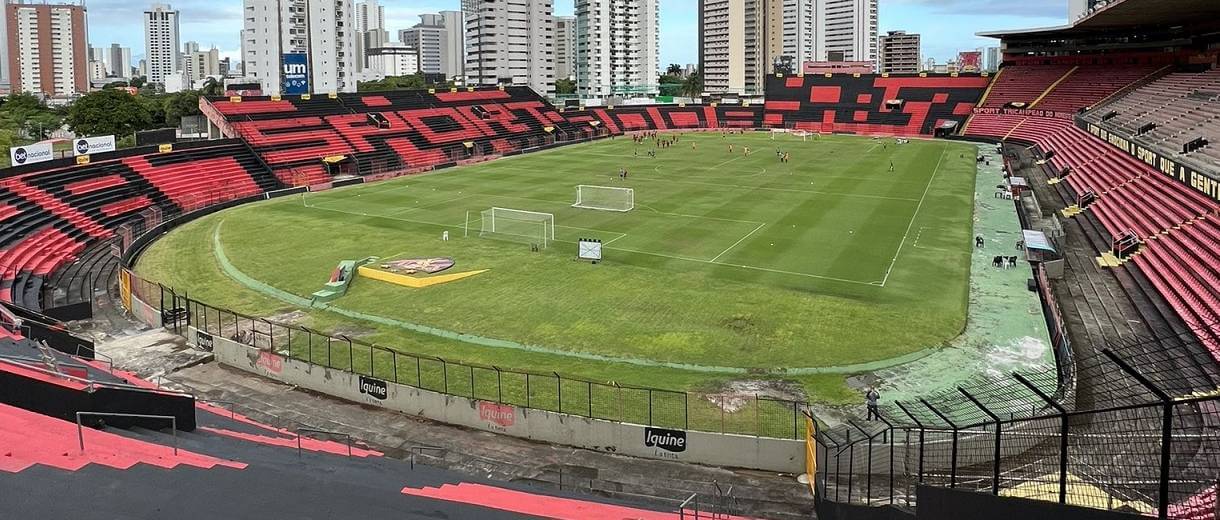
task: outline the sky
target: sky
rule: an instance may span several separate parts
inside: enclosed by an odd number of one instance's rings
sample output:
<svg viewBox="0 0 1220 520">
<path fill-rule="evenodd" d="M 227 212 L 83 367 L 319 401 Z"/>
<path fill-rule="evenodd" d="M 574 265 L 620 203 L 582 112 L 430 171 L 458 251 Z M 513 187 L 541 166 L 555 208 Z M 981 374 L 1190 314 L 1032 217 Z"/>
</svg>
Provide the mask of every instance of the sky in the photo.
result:
<svg viewBox="0 0 1220 520">
<path fill-rule="evenodd" d="M 978 31 L 1062 25 L 1065 21 L 1067 0 L 879 0 L 880 31 L 903 30 L 921 34 L 924 56 L 942 62 L 955 57 L 958 51 L 994 45 L 995 40 L 973 36 Z M 241 0 L 162 0 L 180 10 L 181 41 L 197 41 L 204 48 L 217 47 L 223 56 L 240 60 Z M 103 48 L 114 42 L 132 49 L 133 62 L 144 56 L 143 29 L 141 15 L 147 4 L 131 0 L 88 0 L 90 44 Z M 661 18 L 660 41 L 662 69 L 668 63 L 697 63 L 697 0 L 661 0 Z M 388 29 L 393 39 L 398 30 L 416 24 L 419 14 L 447 10 L 460 10 L 460 0 L 380 0 L 386 11 Z M 556 15 L 572 14 L 574 0 L 555 0 Z"/>
</svg>

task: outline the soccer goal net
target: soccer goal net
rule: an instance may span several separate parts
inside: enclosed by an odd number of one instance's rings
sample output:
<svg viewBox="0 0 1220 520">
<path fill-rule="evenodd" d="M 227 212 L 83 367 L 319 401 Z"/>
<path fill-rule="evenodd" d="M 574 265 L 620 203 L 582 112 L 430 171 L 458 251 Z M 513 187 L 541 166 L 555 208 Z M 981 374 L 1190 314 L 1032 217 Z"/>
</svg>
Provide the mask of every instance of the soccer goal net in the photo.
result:
<svg viewBox="0 0 1220 520">
<path fill-rule="evenodd" d="M 630 188 L 585 185 L 577 185 L 576 190 L 576 201 L 572 206 L 578 208 L 622 212 L 631 211 L 634 207 L 634 190 Z"/>
<path fill-rule="evenodd" d="M 479 237 L 500 238 L 527 242 L 545 247 L 555 239 L 553 214 L 506 208 L 494 207 L 481 212 L 480 229 Z"/>
</svg>

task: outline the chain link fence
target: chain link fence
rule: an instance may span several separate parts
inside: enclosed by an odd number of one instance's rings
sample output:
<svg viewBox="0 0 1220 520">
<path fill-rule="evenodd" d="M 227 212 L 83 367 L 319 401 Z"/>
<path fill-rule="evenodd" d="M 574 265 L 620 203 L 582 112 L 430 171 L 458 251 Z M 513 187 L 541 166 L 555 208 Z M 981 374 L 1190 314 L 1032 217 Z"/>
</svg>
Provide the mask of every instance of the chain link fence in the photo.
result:
<svg viewBox="0 0 1220 520">
<path fill-rule="evenodd" d="M 805 438 L 804 412 L 810 410 L 807 402 L 776 399 L 764 396 L 741 396 L 726 404 L 723 396 L 596 381 L 558 374 L 519 370 L 411 353 L 345 336 L 328 334 L 299 325 L 283 324 L 210 305 L 128 272 L 133 307 L 142 302 L 150 311 L 132 310 L 139 318 L 183 335 L 189 327 L 318 366 L 356 373 L 445 394 L 576 416 L 676 429 L 788 439 Z"/>
</svg>

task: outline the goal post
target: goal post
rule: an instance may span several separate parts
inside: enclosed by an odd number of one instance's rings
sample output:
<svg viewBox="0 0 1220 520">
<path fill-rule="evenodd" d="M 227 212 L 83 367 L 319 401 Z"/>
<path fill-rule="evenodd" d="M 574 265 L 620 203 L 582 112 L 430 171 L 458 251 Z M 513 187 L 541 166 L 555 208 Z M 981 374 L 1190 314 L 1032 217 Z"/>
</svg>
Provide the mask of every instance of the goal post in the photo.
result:
<svg viewBox="0 0 1220 520">
<path fill-rule="evenodd" d="M 572 207 L 584 209 L 625 212 L 634 210 L 634 190 L 631 188 L 589 185 L 577 185 L 576 190 L 576 200 Z"/>
<path fill-rule="evenodd" d="M 530 242 L 545 247 L 555 240 L 554 214 L 507 208 L 493 207 L 481 212 L 479 236 Z"/>
</svg>

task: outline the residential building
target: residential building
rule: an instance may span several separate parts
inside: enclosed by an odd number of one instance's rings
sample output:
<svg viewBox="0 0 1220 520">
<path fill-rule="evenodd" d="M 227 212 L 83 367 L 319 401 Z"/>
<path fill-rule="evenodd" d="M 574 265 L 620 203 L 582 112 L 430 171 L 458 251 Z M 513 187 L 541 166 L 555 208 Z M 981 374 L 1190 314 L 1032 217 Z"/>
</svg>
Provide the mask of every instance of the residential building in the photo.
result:
<svg viewBox="0 0 1220 520">
<path fill-rule="evenodd" d="M 755 93 L 758 88 L 756 71 L 747 72 L 747 13 L 750 17 L 750 33 L 755 32 L 756 26 L 754 0 L 700 0 L 698 18 L 700 39 L 699 44 L 699 59 L 704 91 L 721 94 L 738 94 Z M 752 83 L 747 87 L 747 74 Z M 757 40 L 751 35 L 751 44 Z"/>
<path fill-rule="evenodd" d="M 185 55 L 184 58 L 184 72 L 186 77 L 189 82 L 194 83 L 201 81 L 210 76 L 217 76 L 221 75 L 221 62 L 218 49 L 214 47 L 206 51 L 202 51 L 196 50 Z"/>
<path fill-rule="evenodd" d="M 355 5 L 355 27 L 357 32 L 362 33 L 376 29 L 385 30 L 386 27 L 385 22 L 384 6 L 378 5 L 377 0 L 368 0 L 363 2 L 357 2 Z"/>
<path fill-rule="evenodd" d="M 179 13 L 169 5 L 163 4 L 152 4 L 151 8 L 144 12 L 144 28 L 148 74 L 147 81 L 151 83 L 163 83 L 166 76 L 182 69 L 180 48 Z"/>
<path fill-rule="evenodd" d="M 89 60 L 89 79 L 92 81 L 99 80 L 103 80 L 108 77 L 108 73 L 106 65 L 104 62 L 96 60 Z"/>
<path fill-rule="evenodd" d="M 6 69 L 12 92 L 38 93 L 51 97 L 66 97 L 89 91 L 90 53 L 87 41 L 87 12 L 83 1 L 76 3 L 30 3 L 16 2 L 4 4 L 7 56 Z"/>
<path fill-rule="evenodd" d="M 465 83 L 470 86 L 511 84 L 529 86 L 539 93 L 548 96 L 554 94 L 554 33 L 553 0 L 520 0 L 513 2 L 498 0 L 462 0 L 462 9 L 465 20 L 465 38 L 466 42 Z"/>
<path fill-rule="evenodd" d="M 994 72 L 998 71 L 1002 60 L 1002 54 L 999 47 L 994 46 L 992 47 L 986 47 L 984 55 L 984 71 L 989 72 Z"/>
<path fill-rule="evenodd" d="M 463 74 L 464 49 L 464 29 L 461 11 L 443 11 L 439 13 L 421 14 L 419 23 L 410 28 L 398 31 L 398 41 L 418 50 L 419 71 L 427 74 L 442 74 L 449 79 Z"/>
<path fill-rule="evenodd" d="M 758 95 L 764 92 L 766 76 L 775 72 L 787 74 L 799 73 L 803 63 L 814 60 L 817 29 L 817 0 L 701 0 L 699 17 L 702 36 L 700 51 L 705 90 L 712 92 Z"/>
<path fill-rule="evenodd" d="M 244 28 L 242 41 L 244 74 L 262 83 L 262 92 L 267 95 L 275 94 L 351 92 L 356 91 L 357 39 L 354 11 L 351 0 L 244 0 Z"/>
<path fill-rule="evenodd" d="M 815 61 L 876 61 L 878 56 L 878 0 L 817 0 L 815 16 L 817 27 L 814 48 Z"/>
<path fill-rule="evenodd" d="M 879 56 L 878 69 L 881 73 L 902 74 L 914 74 L 920 72 L 920 35 L 903 31 L 889 31 L 888 33 L 879 37 Z"/>
<path fill-rule="evenodd" d="M 131 78 L 132 73 L 131 49 L 127 47 L 121 47 L 116 43 L 112 43 L 109 48 L 105 49 L 105 61 L 109 71 L 109 76 L 125 79 Z"/>
<path fill-rule="evenodd" d="M 659 66 L 659 0 L 637 0 L 633 2 L 623 2 L 619 0 L 576 0 L 575 9 L 577 18 L 576 73 L 577 94 L 583 98 L 606 98 L 612 96 L 631 96 L 654 95 L 659 91 L 657 77 Z"/>
<path fill-rule="evenodd" d="M 368 49 L 369 57 L 368 75 L 373 79 L 380 79 L 390 76 L 403 76 L 412 75 L 420 72 L 419 50 L 399 42 L 392 42 L 382 47 Z"/>
<path fill-rule="evenodd" d="M 575 16 L 555 16 L 555 79 L 571 79 L 575 78 L 576 62 L 577 32 L 577 21 Z"/>
</svg>

